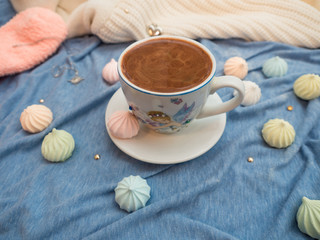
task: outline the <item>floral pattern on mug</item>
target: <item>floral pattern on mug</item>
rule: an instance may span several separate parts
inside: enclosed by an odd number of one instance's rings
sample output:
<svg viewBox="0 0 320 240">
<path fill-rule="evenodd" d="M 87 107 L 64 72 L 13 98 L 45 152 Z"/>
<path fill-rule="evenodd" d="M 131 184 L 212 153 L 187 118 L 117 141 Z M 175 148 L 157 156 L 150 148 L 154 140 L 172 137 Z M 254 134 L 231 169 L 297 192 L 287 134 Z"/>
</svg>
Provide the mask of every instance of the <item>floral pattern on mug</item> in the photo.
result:
<svg viewBox="0 0 320 240">
<path fill-rule="evenodd" d="M 180 98 L 172 98 L 171 101 L 171 103 L 173 103 L 177 105 L 178 105 L 184 101 Z"/>
<path fill-rule="evenodd" d="M 183 127 L 188 124 L 192 120 L 188 118 L 192 113 L 195 106 L 195 101 L 189 107 L 186 102 L 171 118 L 168 114 L 161 111 L 151 110 L 147 114 L 143 111 L 138 108 L 134 103 L 130 103 L 129 107 L 132 111 L 135 116 L 143 123 L 148 125 L 148 127 L 157 131 L 162 132 L 171 133 L 179 131 Z"/>
<path fill-rule="evenodd" d="M 184 123 L 188 118 L 191 114 L 194 108 L 195 104 L 195 102 L 193 102 L 189 107 L 186 102 L 181 109 L 172 117 L 174 121 L 184 124 Z"/>
</svg>

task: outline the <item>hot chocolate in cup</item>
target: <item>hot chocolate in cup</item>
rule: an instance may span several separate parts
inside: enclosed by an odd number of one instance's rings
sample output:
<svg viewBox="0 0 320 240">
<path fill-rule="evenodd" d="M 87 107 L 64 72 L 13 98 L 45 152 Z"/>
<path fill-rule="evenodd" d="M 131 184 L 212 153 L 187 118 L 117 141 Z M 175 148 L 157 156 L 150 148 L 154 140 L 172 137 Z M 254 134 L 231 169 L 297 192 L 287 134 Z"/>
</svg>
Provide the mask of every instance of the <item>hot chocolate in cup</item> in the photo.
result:
<svg viewBox="0 0 320 240">
<path fill-rule="evenodd" d="M 181 130 L 185 127 L 192 123 L 193 120 L 227 112 L 238 106 L 243 100 L 245 91 L 242 81 L 238 78 L 231 76 L 214 77 L 216 66 L 216 61 L 213 55 L 205 46 L 194 40 L 183 37 L 171 36 L 159 36 L 138 41 L 132 44 L 123 51 L 118 61 L 118 70 L 120 77 L 121 87 L 132 112 L 143 124 L 159 133 L 173 133 Z M 214 108 L 207 108 L 205 104 L 210 94 L 214 94 L 217 90 L 224 87 L 230 87 L 235 89 L 238 93 L 231 99 L 222 103 L 217 103 Z"/>
</svg>

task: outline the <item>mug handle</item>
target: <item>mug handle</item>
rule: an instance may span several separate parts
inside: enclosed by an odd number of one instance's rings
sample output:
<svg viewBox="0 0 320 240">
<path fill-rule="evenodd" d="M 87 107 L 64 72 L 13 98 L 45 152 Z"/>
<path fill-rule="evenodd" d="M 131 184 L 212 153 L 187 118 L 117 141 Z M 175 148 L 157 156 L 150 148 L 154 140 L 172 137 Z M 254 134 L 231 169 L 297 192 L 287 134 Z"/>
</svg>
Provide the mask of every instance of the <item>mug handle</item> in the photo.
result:
<svg viewBox="0 0 320 240">
<path fill-rule="evenodd" d="M 202 109 L 198 116 L 197 115 L 196 119 L 199 119 L 223 113 L 230 111 L 239 105 L 240 105 L 243 99 L 245 94 L 245 90 L 243 82 L 239 78 L 232 76 L 223 76 L 219 77 L 215 77 L 212 82 L 211 84 L 210 95 L 214 94 L 217 90 L 221 88 L 228 87 L 234 88 L 237 92 L 237 94 L 231 99 L 225 102 L 218 104 L 212 108 L 205 105 Z"/>
</svg>

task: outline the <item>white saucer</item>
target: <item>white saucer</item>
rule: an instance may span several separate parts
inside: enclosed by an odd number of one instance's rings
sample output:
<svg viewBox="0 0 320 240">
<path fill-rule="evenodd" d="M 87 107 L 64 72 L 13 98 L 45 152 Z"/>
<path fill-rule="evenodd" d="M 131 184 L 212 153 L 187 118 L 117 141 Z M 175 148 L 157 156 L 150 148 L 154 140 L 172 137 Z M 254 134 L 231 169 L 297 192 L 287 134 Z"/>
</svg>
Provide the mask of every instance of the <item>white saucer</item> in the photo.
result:
<svg viewBox="0 0 320 240">
<path fill-rule="evenodd" d="M 116 146 L 131 157 L 145 162 L 157 164 L 173 164 L 187 161 L 195 158 L 203 154 L 213 147 L 218 142 L 224 131 L 226 123 L 226 113 L 211 117 L 192 121 L 189 126 L 185 128 L 180 132 L 167 135 L 154 132 L 146 127 L 141 127 L 138 135 L 130 139 L 120 139 L 112 136 L 107 128 L 110 137 Z M 114 112 L 122 110 L 129 110 L 129 107 L 124 96 L 121 87 L 111 98 L 108 104 L 105 115 L 105 119 L 106 127 L 109 118 Z M 206 104 L 210 105 L 214 105 L 222 102 L 217 93 L 210 95 Z"/>
</svg>

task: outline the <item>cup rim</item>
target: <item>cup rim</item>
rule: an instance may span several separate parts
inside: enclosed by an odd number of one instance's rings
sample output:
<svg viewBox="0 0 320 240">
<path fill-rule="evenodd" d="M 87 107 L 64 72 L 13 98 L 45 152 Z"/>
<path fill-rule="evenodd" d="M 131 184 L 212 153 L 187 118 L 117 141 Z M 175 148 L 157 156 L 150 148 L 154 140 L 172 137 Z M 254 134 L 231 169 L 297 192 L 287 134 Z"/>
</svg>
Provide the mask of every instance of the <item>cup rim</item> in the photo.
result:
<svg viewBox="0 0 320 240">
<path fill-rule="evenodd" d="M 215 74 L 216 68 L 216 62 L 215 58 L 209 49 L 200 43 L 192 39 L 184 37 L 178 36 L 164 35 L 160 35 L 162 36 L 156 36 L 139 40 L 129 45 L 121 54 L 118 61 L 117 66 L 117 70 L 121 80 L 126 84 L 132 88 L 140 92 L 147 94 L 159 96 L 176 96 L 188 94 L 196 91 L 200 89 L 209 83 L 213 78 Z M 134 84 L 128 80 L 126 76 L 122 73 L 121 67 L 123 58 L 126 53 L 136 46 L 142 43 L 148 42 L 149 41 L 153 41 L 157 39 L 161 39 L 162 38 L 169 38 L 173 39 L 182 40 L 193 44 L 199 47 L 207 53 L 210 58 L 212 62 L 212 68 L 210 73 L 208 77 L 202 82 L 196 86 L 192 88 L 183 91 L 173 92 L 159 92 L 147 90 L 140 87 Z"/>
</svg>

